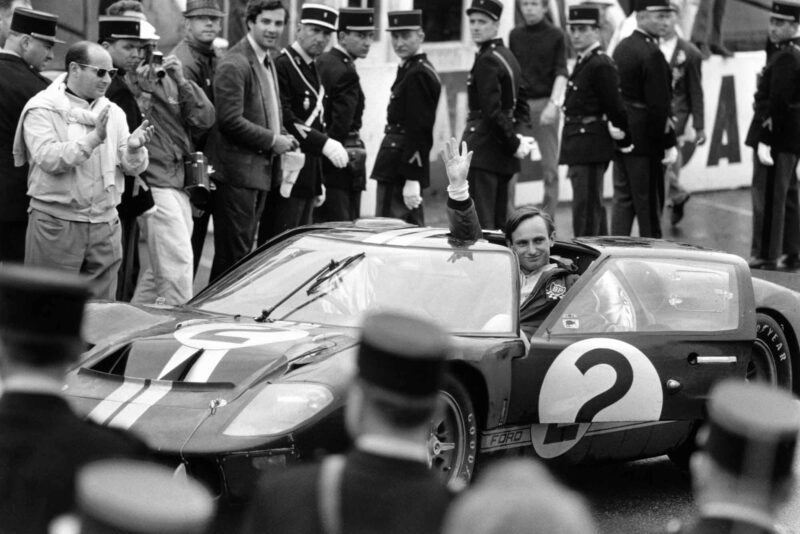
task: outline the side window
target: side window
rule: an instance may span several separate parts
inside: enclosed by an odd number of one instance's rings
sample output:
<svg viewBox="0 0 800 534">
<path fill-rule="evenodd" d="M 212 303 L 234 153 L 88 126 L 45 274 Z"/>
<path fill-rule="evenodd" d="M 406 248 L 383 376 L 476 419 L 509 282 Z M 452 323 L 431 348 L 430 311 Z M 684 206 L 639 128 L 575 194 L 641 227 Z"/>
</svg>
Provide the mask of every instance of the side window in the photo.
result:
<svg viewBox="0 0 800 534">
<path fill-rule="evenodd" d="M 574 297 L 550 331 L 554 334 L 618 332 L 645 332 L 670 331 L 715 332 L 734 329 L 738 326 L 739 304 L 735 271 L 732 266 L 716 263 L 681 260 L 637 259 L 612 259 L 595 275 L 593 280 Z"/>
</svg>

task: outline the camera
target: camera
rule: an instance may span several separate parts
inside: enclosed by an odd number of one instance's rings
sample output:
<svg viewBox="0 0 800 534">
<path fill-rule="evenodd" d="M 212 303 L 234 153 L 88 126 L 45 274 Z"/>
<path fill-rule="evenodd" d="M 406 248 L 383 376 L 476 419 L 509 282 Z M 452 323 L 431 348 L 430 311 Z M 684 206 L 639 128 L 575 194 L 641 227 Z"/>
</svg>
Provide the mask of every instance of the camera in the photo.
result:
<svg viewBox="0 0 800 534">
<path fill-rule="evenodd" d="M 159 51 L 154 50 L 150 55 L 149 59 L 149 63 L 153 71 L 158 78 L 162 78 L 166 75 L 166 71 L 163 67 L 163 53 Z"/>
</svg>

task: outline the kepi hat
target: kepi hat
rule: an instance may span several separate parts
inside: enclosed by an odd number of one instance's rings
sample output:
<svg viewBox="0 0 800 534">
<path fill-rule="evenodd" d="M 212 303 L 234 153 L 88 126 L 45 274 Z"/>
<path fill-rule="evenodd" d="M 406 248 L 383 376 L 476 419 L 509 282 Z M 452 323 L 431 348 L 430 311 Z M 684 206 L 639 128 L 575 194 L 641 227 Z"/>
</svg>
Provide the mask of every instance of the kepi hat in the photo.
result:
<svg viewBox="0 0 800 534">
<path fill-rule="evenodd" d="M 339 12 L 338 27 L 338 31 L 375 31 L 374 14 L 374 9 L 370 8 L 341 8 Z"/>
<path fill-rule="evenodd" d="M 225 13 L 219 9 L 219 6 L 216 0 L 187 0 L 185 10 L 182 15 L 187 18 L 192 17 L 206 16 L 219 17 L 224 17 Z"/>
<path fill-rule="evenodd" d="M 670 0 L 634 0 L 634 11 L 648 11 L 652 12 L 665 11 L 675 11 L 675 7 L 671 4 Z"/>
<path fill-rule="evenodd" d="M 302 6 L 300 21 L 303 24 L 312 24 L 329 30 L 336 31 L 337 27 L 337 20 L 340 13 L 335 9 L 326 5 L 311 3 L 307 3 Z"/>
<path fill-rule="evenodd" d="M 401 11 L 393 11 L 388 13 L 388 22 L 387 31 L 419 30 L 422 29 L 422 9 L 413 9 L 415 10 Z"/>
<path fill-rule="evenodd" d="M 467 16 L 475 12 L 480 12 L 486 14 L 495 21 L 499 21 L 503 8 L 503 4 L 498 0 L 473 0 L 470 6 L 466 11 Z"/>
<path fill-rule="evenodd" d="M 787 20 L 795 22 L 800 22 L 800 3 L 795 1 L 781 0 L 773 0 L 770 17 L 783 20 Z"/>
<path fill-rule="evenodd" d="M 38 39 L 54 43 L 64 43 L 64 41 L 57 39 L 56 35 L 58 16 L 46 12 L 25 8 L 19 7 L 14 9 L 10 26 L 10 30 L 22 34 L 26 34 Z"/>
<path fill-rule="evenodd" d="M 600 8 L 596 6 L 575 6 L 568 9 L 567 24 L 572 25 L 590 25 L 597 26 L 600 24 L 601 12 Z"/>
<path fill-rule="evenodd" d="M 126 16 L 99 16 L 99 31 L 98 41 L 100 42 L 124 39 L 147 41 L 159 40 L 160 38 L 156 33 L 154 27 L 147 21 L 136 17 Z"/>
</svg>

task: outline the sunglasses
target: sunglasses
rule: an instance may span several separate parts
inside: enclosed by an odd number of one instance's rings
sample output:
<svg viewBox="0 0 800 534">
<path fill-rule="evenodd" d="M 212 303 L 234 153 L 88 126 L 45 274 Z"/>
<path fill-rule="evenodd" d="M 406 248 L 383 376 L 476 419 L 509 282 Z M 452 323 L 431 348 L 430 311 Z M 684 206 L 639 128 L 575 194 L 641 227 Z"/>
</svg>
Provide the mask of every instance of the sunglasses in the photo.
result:
<svg viewBox="0 0 800 534">
<path fill-rule="evenodd" d="M 89 65 L 75 62 L 76 64 L 83 68 L 86 68 L 94 70 L 98 78 L 104 78 L 108 74 L 110 78 L 114 78 L 118 71 L 119 70 L 114 68 L 110 69 L 99 68 L 91 65 Z"/>
</svg>

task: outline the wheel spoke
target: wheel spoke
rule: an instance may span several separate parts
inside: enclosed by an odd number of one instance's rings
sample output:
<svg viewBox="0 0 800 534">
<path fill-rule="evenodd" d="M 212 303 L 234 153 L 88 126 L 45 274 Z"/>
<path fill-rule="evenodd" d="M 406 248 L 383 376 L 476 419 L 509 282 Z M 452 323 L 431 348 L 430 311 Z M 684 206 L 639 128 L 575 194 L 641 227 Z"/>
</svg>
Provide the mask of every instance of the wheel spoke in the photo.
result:
<svg viewBox="0 0 800 534">
<path fill-rule="evenodd" d="M 456 446 L 456 444 L 452 442 L 441 442 L 440 445 L 440 449 L 442 452 L 455 450 Z"/>
</svg>

